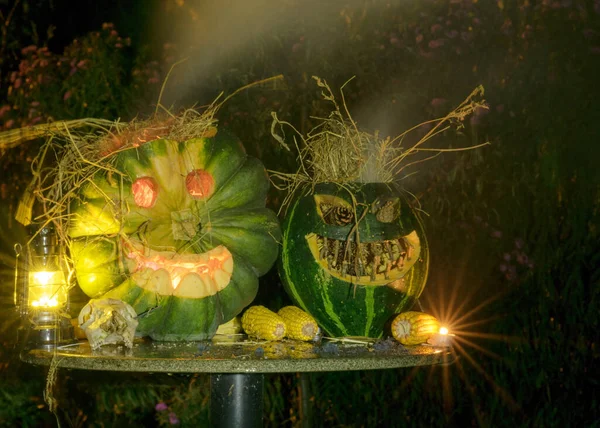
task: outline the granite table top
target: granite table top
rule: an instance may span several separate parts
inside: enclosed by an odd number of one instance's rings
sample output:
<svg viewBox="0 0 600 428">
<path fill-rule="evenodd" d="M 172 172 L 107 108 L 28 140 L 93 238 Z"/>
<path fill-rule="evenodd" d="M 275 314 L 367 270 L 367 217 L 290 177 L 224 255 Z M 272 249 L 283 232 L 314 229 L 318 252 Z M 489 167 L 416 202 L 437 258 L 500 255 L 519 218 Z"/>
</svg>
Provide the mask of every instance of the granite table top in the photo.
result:
<svg viewBox="0 0 600 428">
<path fill-rule="evenodd" d="M 51 349 L 30 349 L 23 352 L 20 357 L 25 362 L 37 365 L 55 365 L 62 368 L 105 371 L 183 373 L 277 373 L 341 371 L 387 369 L 452 363 L 456 359 L 451 348 L 440 348 L 427 345 L 405 347 L 391 339 L 377 341 L 344 339 L 326 340 L 316 343 L 292 341 L 271 342 L 251 340 L 244 335 L 219 336 L 210 341 L 194 342 L 157 342 L 145 339 L 136 339 L 131 349 L 120 345 L 107 345 L 93 351 L 85 340 Z"/>
</svg>

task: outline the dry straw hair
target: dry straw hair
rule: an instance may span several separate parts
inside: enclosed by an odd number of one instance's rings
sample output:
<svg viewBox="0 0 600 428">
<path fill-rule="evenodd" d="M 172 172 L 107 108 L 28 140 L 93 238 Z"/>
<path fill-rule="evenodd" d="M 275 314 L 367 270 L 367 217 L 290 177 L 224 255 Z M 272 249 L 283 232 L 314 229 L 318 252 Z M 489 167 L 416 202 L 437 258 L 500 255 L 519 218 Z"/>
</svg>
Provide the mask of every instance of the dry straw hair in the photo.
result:
<svg viewBox="0 0 600 428">
<path fill-rule="evenodd" d="M 352 79 L 347 82 L 340 88 L 341 105 L 336 99 L 331 89 L 323 78 L 312 76 L 316 83 L 322 89 L 321 96 L 333 106 L 331 112 L 327 118 L 311 117 L 319 123 L 304 136 L 290 123 L 279 119 L 276 114 L 272 113 L 273 120 L 271 130 L 273 136 L 286 150 L 290 150 L 290 138 L 298 154 L 299 169 L 292 174 L 275 171 L 269 171 L 273 185 L 278 189 L 287 192 L 281 208 L 287 207 L 296 193 L 314 185 L 325 182 L 337 183 L 343 186 L 356 182 L 370 182 L 391 183 L 397 180 L 406 168 L 433 158 L 443 152 L 468 150 L 481 147 L 490 143 L 461 148 L 438 149 L 422 147 L 425 143 L 452 127 L 459 128 L 466 117 L 479 108 L 488 108 L 483 99 L 484 90 L 482 86 L 477 87 L 465 100 L 444 117 L 435 119 L 416 125 L 394 138 L 380 138 L 377 133 L 371 134 L 359 129 L 349 112 L 345 101 L 343 89 Z M 432 126 L 415 144 L 407 148 L 401 147 L 405 136 L 425 125 Z M 415 158 L 410 157 L 423 152 L 433 152 L 430 156 Z M 292 130 L 291 136 L 286 137 L 286 129 Z"/>
</svg>

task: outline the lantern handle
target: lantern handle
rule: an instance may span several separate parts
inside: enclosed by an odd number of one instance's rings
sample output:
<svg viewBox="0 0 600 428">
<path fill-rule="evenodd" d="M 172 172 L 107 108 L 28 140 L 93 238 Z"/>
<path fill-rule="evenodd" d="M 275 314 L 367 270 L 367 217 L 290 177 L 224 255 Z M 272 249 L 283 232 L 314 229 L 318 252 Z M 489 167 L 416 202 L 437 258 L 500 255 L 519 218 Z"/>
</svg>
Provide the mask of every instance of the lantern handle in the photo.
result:
<svg viewBox="0 0 600 428">
<path fill-rule="evenodd" d="M 14 291 L 13 298 L 15 306 L 18 306 L 18 296 L 19 274 L 19 257 L 21 256 L 22 250 L 22 246 L 20 243 L 16 243 L 15 245 L 14 243 L 15 259 L 15 274 Z"/>
</svg>

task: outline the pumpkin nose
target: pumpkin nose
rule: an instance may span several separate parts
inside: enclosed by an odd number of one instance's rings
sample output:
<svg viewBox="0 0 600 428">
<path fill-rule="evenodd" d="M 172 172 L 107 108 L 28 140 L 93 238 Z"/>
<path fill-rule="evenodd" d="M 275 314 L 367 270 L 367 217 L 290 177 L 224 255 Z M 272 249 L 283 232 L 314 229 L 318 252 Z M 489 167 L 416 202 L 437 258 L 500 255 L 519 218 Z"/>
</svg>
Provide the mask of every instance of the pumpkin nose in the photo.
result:
<svg viewBox="0 0 600 428">
<path fill-rule="evenodd" d="M 201 228 L 200 219 L 189 209 L 178 211 L 171 211 L 171 218 L 172 232 L 175 240 L 181 240 L 188 241 L 195 237 L 197 233 Z"/>
</svg>

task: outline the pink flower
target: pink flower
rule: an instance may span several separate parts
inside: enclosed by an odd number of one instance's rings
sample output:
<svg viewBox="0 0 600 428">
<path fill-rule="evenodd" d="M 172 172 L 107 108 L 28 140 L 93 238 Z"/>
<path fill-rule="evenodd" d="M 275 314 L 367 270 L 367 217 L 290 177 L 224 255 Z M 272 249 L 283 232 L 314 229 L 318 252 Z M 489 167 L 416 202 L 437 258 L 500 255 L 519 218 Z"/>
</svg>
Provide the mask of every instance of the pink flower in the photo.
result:
<svg viewBox="0 0 600 428">
<path fill-rule="evenodd" d="M 434 34 L 442 30 L 443 28 L 441 24 L 437 23 L 433 25 L 432 25 L 430 29 L 431 33 Z"/>
<path fill-rule="evenodd" d="M 70 90 L 68 91 L 64 94 L 63 99 L 65 101 L 69 99 L 71 97 L 72 93 Z"/>
<path fill-rule="evenodd" d="M 21 86 L 22 81 L 21 78 L 19 78 L 15 80 L 14 84 L 14 88 L 17 89 Z"/>
<path fill-rule="evenodd" d="M 22 55 L 25 55 L 31 52 L 35 52 L 37 49 L 38 48 L 34 45 L 29 45 L 21 50 Z"/>
<path fill-rule="evenodd" d="M 87 60 L 81 60 L 77 63 L 77 67 L 80 68 L 84 68 L 87 62 Z"/>
<path fill-rule="evenodd" d="M 445 44 L 445 39 L 437 39 L 435 40 L 431 40 L 428 45 L 430 47 L 428 48 L 435 49 L 441 47 Z"/>
<path fill-rule="evenodd" d="M 6 112 L 11 110 L 11 106 L 7 105 L 5 105 L 0 108 L 0 117 L 2 117 Z"/>
<path fill-rule="evenodd" d="M 14 125 L 14 121 L 15 120 L 12 119 L 8 120 L 5 124 L 5 128 L 9 129 L 10 128 Z"/>
<path fill-rule="evenodd" d="M 167 404 L 161 401 L 162 402 L 157 403 L 155 407 L 155 410 L 161 412 L 167 410 L 168 408 Z"/>
<path fill-rule="evenodd" d="M 169 415 L 169 421 L 171 425 L 175 425 L 180 423 L 180 420 L 179 420 L 174 412 L 170 412 Z"/>
</svg>

